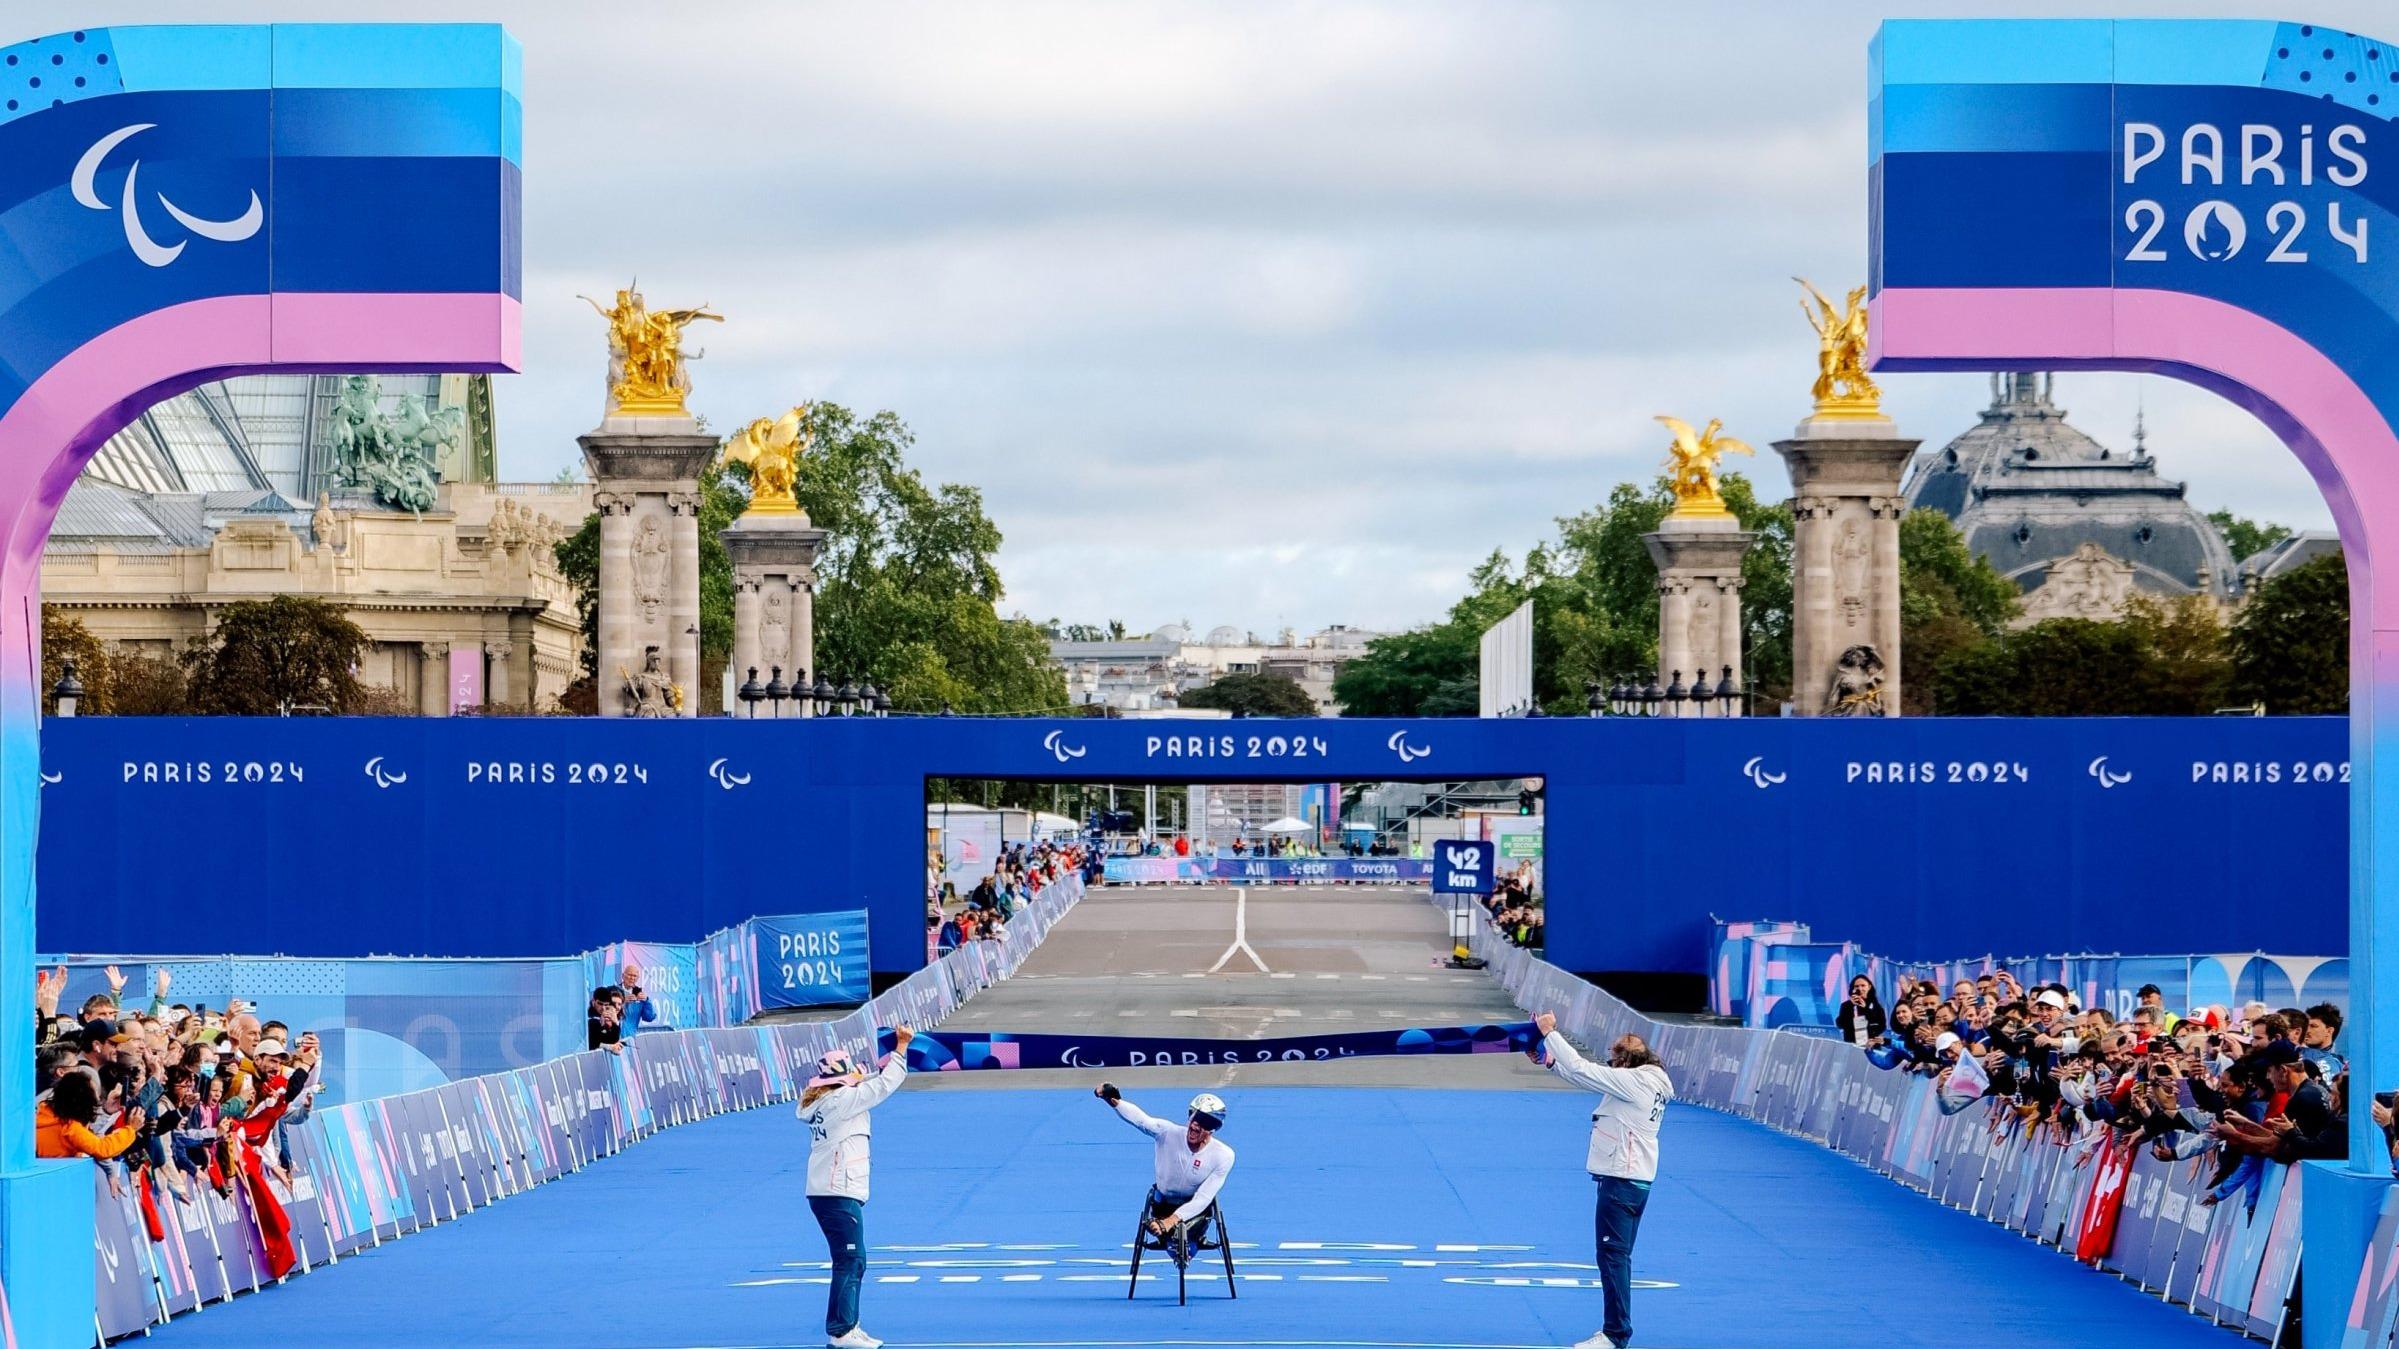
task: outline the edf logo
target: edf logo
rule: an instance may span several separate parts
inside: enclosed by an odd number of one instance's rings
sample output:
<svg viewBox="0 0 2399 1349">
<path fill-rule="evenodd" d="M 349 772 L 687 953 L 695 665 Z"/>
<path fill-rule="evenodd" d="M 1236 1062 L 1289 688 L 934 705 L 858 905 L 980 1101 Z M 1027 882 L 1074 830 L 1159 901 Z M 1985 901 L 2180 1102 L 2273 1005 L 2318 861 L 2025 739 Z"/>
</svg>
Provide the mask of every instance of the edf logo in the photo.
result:
<svg viewBox="0 0 2399 1349">
<path fill-rule="evenodd" d="M 1493 888 L 1495 869 L 1495 845 L 1489 841 L 1441 841 L 1434 848 L 1433 891 L 1437 894 L 1488 894 Z"/>
</svg>

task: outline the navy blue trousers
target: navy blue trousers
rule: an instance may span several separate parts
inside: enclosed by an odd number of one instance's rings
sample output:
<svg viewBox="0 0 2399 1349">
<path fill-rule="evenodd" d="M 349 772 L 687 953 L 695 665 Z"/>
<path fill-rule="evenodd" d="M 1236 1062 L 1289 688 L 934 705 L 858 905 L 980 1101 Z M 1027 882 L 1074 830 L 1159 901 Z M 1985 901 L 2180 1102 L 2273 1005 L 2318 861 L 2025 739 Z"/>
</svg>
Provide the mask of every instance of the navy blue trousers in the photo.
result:
<svg viewBox="0 0 2399 1349">
<path fill-rule="evenodd" d="M 809 1195 L 808 1203 L 827 1241 L 832 1266 L 826 1320 L 827 1338 L 837 1337 L 855 1328 L 859 1322 L 859 1294 L 866 1265 L 863 1236 L 863 1204 L 859 1201 L 842 1197 Z"/>
<path fill-rule="evenodd" d="M 1631 1254 L 1651 1188 L 1650 1183 L 1609 1177 L 1598 1177 L 1595 1213 L 1596 1259 L 1603 1287 L 1604 1311 L 1603 1333 L 1617 1344 L 1628 1344 L 1632 1334 L 1631 1311 L 1632 1274 Z"/>
</svg>

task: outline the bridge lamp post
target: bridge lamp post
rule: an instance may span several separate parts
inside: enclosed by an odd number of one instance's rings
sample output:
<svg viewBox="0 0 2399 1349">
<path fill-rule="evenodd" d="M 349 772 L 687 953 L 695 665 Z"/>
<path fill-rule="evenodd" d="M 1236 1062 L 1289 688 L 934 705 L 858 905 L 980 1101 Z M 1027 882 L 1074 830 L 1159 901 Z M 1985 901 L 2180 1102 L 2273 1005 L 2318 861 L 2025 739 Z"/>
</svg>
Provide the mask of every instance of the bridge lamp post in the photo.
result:
<svg viewBox="0 0 2399 1349">
<path fill-rule="evenodd" d="M 70 656 L 63 659 L 61 676 L 52 691 L 57 717 L 70 718 L 75 717 L 79 702 L 85 695 L 85 689 L 79 678 L 74 659 Z"/>
<path fill-rule="evenodd" d="M 758 673 L 757 667 L 747 667 L 745 680 L 738 688 L 736 697 L 743 705 L 744 710 L 743 714 L 746 718 L 754 719 L 756 714 L 756 704 L 763 699 L 765 695 L 756 677 Z"/>
</svg>

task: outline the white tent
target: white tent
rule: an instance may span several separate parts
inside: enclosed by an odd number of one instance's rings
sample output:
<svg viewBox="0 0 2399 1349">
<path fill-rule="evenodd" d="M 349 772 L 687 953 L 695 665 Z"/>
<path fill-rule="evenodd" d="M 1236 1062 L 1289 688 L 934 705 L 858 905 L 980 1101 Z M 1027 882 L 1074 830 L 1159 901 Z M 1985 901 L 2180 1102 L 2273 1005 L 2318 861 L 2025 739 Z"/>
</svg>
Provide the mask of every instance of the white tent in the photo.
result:
<svg viewBox="0 0 2399 1349">
<path fill-rule="evenodd" d="M 1313 826 L 1295 817 L 1286 816 L 1264 826 L 1263 831 L 1269 833 L 1300 833 L 1310 831 Z"/>
</svg>

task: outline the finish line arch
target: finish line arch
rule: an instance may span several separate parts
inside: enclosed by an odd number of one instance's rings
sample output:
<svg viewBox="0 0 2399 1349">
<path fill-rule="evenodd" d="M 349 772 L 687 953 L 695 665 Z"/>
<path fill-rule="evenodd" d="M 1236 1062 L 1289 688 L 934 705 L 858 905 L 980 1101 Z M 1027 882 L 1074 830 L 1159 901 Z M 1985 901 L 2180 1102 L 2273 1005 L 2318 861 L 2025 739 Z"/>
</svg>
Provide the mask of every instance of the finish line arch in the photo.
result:
<svg viewBox="0 0 2399 1349">
<path fill-rule="evenodd" d="M 2163 374 L 2210 389 L 2259 417 L 2302 459 L 2327 497 L 2349 560 L 2352 600 L 2349 932 L 2352 1081 L 2376 1090 L 2399 1071 L 2399 959 L 2399 900 L 2377 890 L 2399 880 L 2399 576 L 2377 578 L 2377 566 L 2399 550 L 2399 217 L 2399 51 L 2375 39 L 2308 24 L 2266 21 L 1889 21 L 1870 46 L 1872 364 L 1880 370 L 2095 369 Z M 2382 1135 L 2362 1108 L 2350 1114 L 2351 1187 L 2310 1166 L 2307 1254 L 2326 1274 L 2307 1280 L 2309 1341 L 2342 1320 L 2364 1233 L 2389 1177 Z"/>
<path fill-rule="evenodd" d="M 521 51 L 497 25 L 299 25 L 89 28 L 0 47 L 0 461 L 0 976 L 0 1022 L 31 1024 L 35 844 L 39 813 L 39 566 L 57 506 L 91 453 L 155 402 L 211 380 L 248 372 L 511 372 L 519 366 Z M 51 1342 L 79 1316 L 88 1341 L 91 1259 L 60 1254 L 78 1243 L 34 1236 L 90 1227 L 90 1183 L 70 1167 L 36 1167 L 32 1157 L 31 1042 L 0 1035 L 0 1284 L 26 1291 L 15 1311 L 29 1343 Z"/>
</svg>

